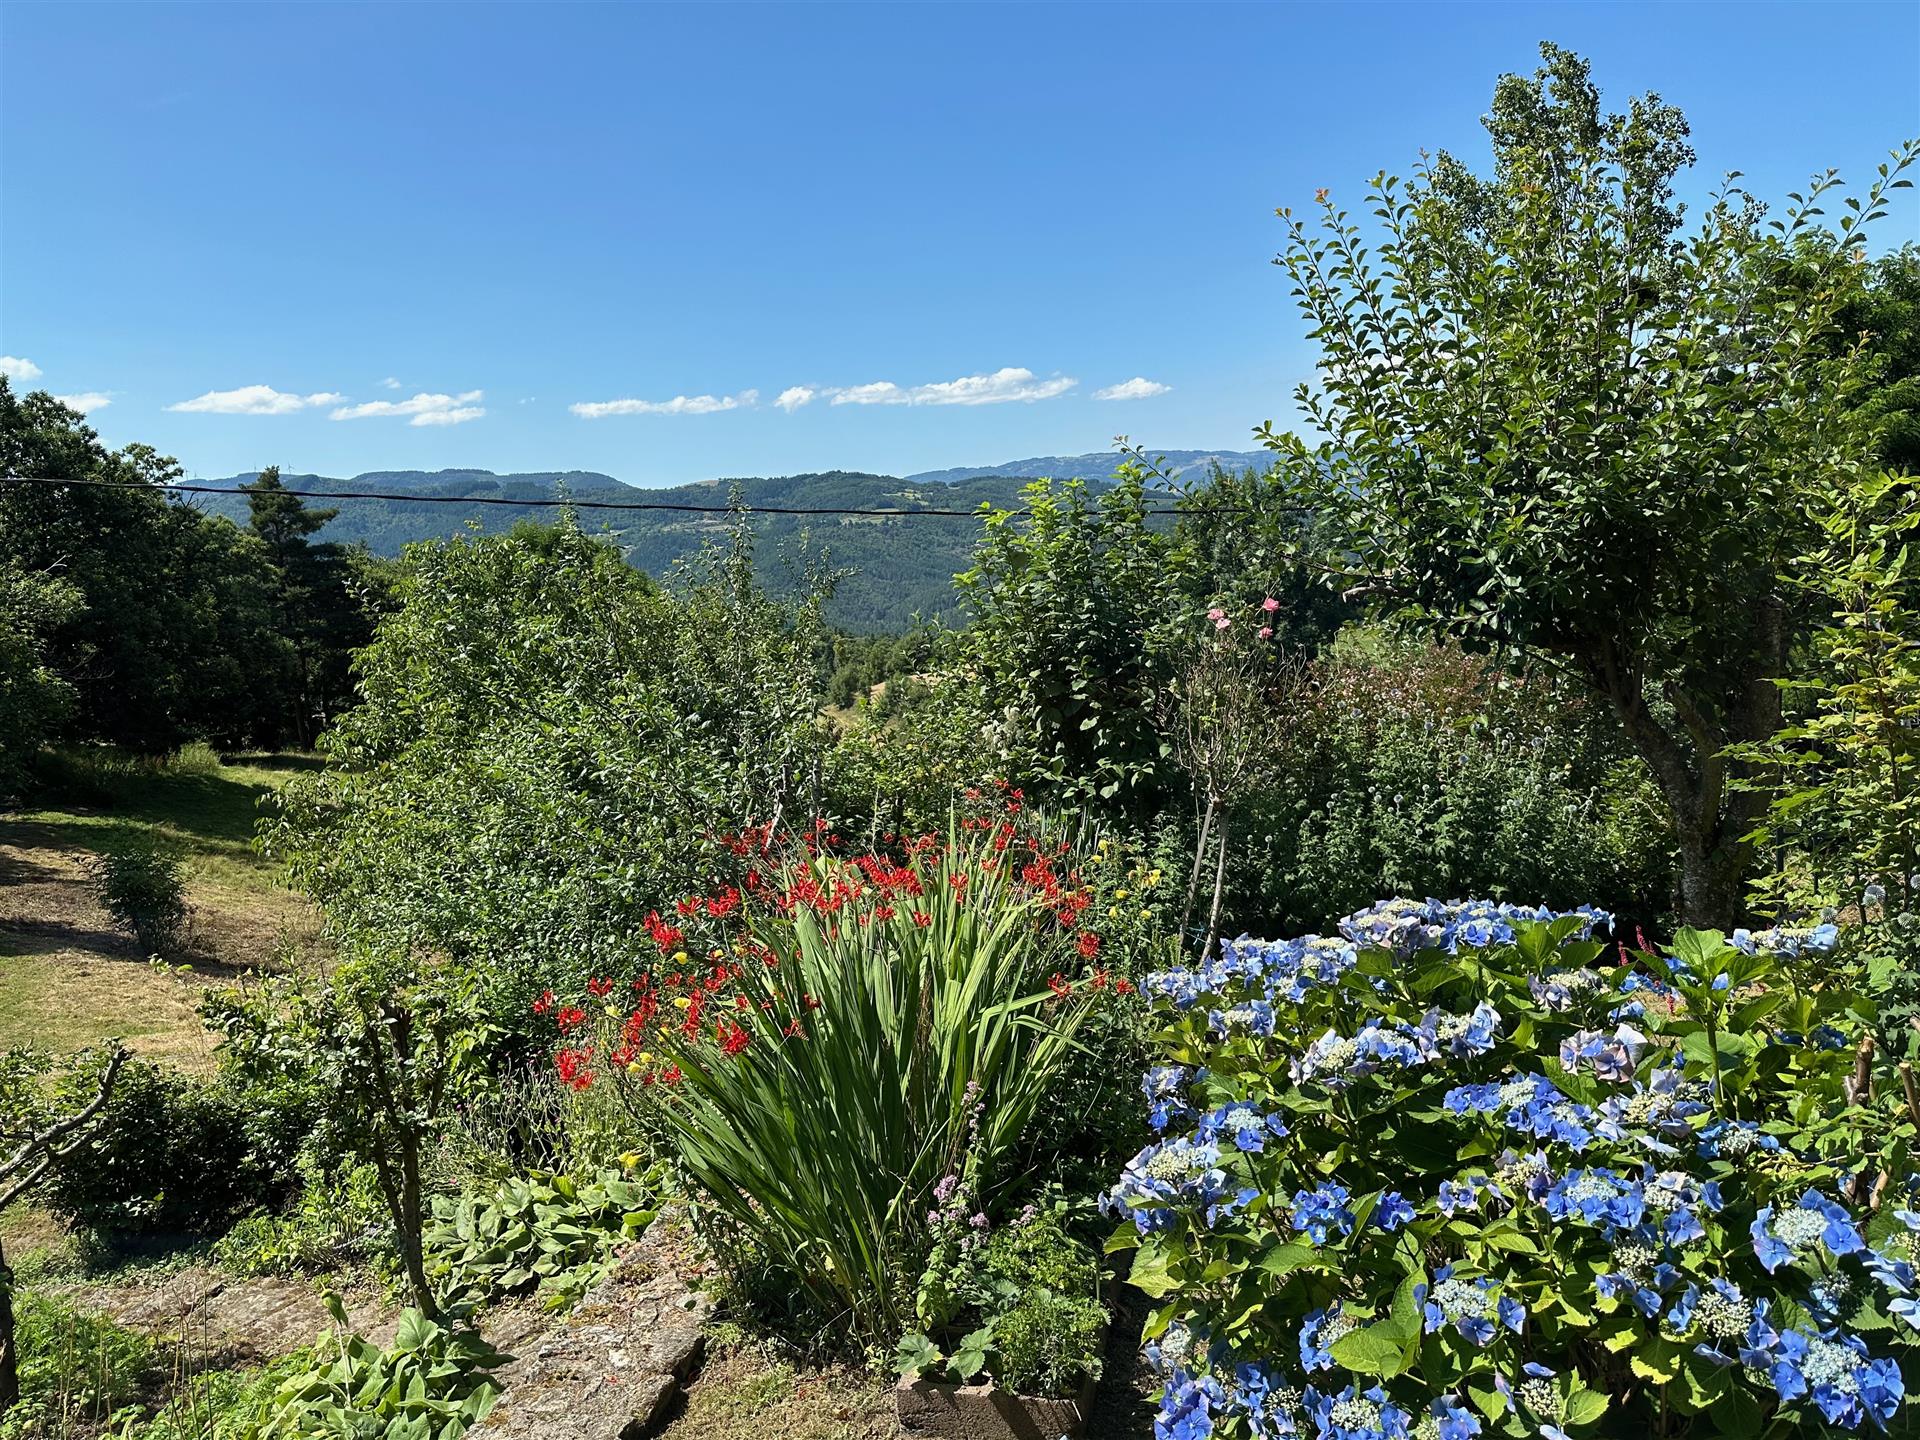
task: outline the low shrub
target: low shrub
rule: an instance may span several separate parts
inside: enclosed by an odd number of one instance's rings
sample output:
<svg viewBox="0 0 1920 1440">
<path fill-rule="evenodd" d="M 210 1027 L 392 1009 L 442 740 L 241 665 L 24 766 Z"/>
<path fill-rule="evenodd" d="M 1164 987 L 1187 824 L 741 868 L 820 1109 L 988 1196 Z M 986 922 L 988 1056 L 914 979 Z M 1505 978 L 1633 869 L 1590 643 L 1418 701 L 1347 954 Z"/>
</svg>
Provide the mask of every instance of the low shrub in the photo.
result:
<svg viewBox="0 0 1920 1440">
<path fill-rule="evenodd" d="M 20 1400 L 0 1418 L 0 1440 L 23 1440 L 88 1431 L 108 1421 L 118 1411 L 137 1400 L 160 1379 L 161 1357 L 152 1341 L 105 1318 L 84 1312 L 65 1300 L 43 1292 L 24 1290 L 14 1295 Z"/>
<path fill-rule="evenodd" d="M 1220 958 L 1151 978 L 1165 1061 L 1145 1081 L 1163 1137 L 1129 1161 L 1107 1202 L 1129 1219 L 1112 1244 L 1134 1248 L 1132 1283 L 1161 1301 L 1146 1330 L 1166 1379 L 1159 1420 L 1162 1435 L 1401 1437 L 1411 1435 L 1778 1434 L 1888 1426 L 1901 1419 L 1920 1308 L 1912 1094 L 1867 1042 L 1871 1013 L 1833 958 L 1834 927 L 1753 935 L 1681 930 L 1670 949 L 1608 952 L 1592 935 L 1606 920 L 1476 903 L 1386 902 L 1348 918 L 1338 937 L 1228 944 Z"/>
<path fill-rule="evenodd" d="M 45 1193 L 48 1207 L 68 1220 L 108 1238 L 150 1235 L 216 1235 L 247 1211 L 276 1206 L 286 1194 L 288 1158 L 265 1151 L 255 1144 L 255 1115 L 233 1089 L 136 1060 L 125 1065 L 91 1142 L 56 1162 Z M 93 1084 L 93 1074 L 83 1068 L 68 1079 L 80 1096 Z"/>
<path fill-rule="evenodd" d="M 155 846 L 137 846 L 108 852 L 95 862 L 95 873 L 103 907 L 151 953 L 166 953 L 178 940 L 187 917 L 184 877 L 179 861 Z"/>
<path fill-rule="evenodd" d="M 372 1166 L 338 1162 L 310 1147 L 297 1158 L 297 1190 L 286 1210 L 251 1215 L 238 1220 L 213 1246 L 213 1258 L 229 1272 L 243 1276 L 321 1273 L 368 1261 L 380 1269 L 390 1268 L 396 1258 L 390 1219 Z"/>
<path fill-rule="evenodd" d="M 586 1179 L 541 1172 L 509 1179 L 485 1193 L 436 1198 L 425 1242 L 429 1275 L 448 1301 L 474 1303 L 535 1289 L 555 1308 L 575 1302 L 610 1271 L 618 1246 L 641 1235 L 657 1214 L 659 1167 L 639 1175 L 613 1168 Z"/>
<path fill-rule="evenodd" d="M 1097 1300 L 1045 1293 L 1031 1294 L 993 1322 L 992 1338 L 995 1379 L 1005 1387 L 1021 1393 L 1056 1396 L 1073 1395 L 1088 1378 L 1098 1379 L 1101 1371 L 1101 1348 L 1108 1316 Z"/>
<path fill-rule="evenodd" d="M 350 1331 L 338 1299 L 328 1297 L 336 1328 L 315 1347 L 313 1367 L 284 1378 L 266 1404 L 266 1417 L 250 1440 L 347 1440 L 456 1440 L 490 1412 L 500 1392 L 489 1373 L 510 1358 L 492 1349 L 473 1331 L 452 1329 L 411 1310 L 403 1311 L 392 1346 L 385 1349 Z"/>
<path fill-rule="evenodd" d="M 1004 1387 L 1023 1393 L 1063 1396 L 1075 1393 L 1086 1378 L 1099 1376 L 1106 1314 L 1096 1295 L 1101 1267 L 1091 1248 L 1070 1233 L 1060 1212 L 1030 1207 L 1012 1225 L 990 1230 L 975 1209 L 971 1187 L 951 1176 L 935 1191 L 939 1206 L 930 1218 L 936 1241 L 916 1294 L 916 1317 L 924 1328 L 902 1337 L 894 1360 L 899 1371 L 964 1384 L 986 1374 Z"/>
</svg>

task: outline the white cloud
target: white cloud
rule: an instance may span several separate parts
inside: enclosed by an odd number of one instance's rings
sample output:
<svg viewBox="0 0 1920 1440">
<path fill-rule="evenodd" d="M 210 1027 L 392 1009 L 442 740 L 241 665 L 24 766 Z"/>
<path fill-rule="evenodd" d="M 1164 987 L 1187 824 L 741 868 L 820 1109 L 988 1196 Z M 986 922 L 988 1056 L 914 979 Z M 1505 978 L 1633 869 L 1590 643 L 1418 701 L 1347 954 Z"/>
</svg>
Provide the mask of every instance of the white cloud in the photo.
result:
<svg viewBox="0 0 1920 1440">
<path fill-rule="evenodd" d="M 794 386 L 784 389 L 773 403 L 789 414 L 812 401 L 817 393 L 814 388 L 806 386 Z"/>
<path fill-rule="evenodd" d="M 26 358 L 0 354 L 0 374 L 9 378 L 22 381 L 29 381 L 39 378 L 42 373 L 41 368 Z"/>
<path fill-rule="evenodd" d="M 396 391 L 403 388 L 402 383 L 397 378 L 389 376 L 378 382 L 381 388 L 391 391 Z"/>
<path fill-rule="evenodd" d="M 949 381 L 903 387 L 887 380 L 830 391 L 833 404 L 977 405 L 1020 401 L 1029 402 L 1057 397 L 1077 386 L 1077 380 L 1066 376 L 1040 380 L 1028 369 L 1008 366 L 989 374 L 965 376 Z"/>
<path fill-rule="evenodd" d="M 295 413 L 303 409 L 337 403 L 345 397 L 333 392 L 319 392 L 307 395 L 279 392 L 266 385 L 253 385 L 225 391 L 213 391 L 167 407 L 172 412 L 242 415 L 281 415 Z"/>
<path fill-rule="evenodd" d="M 569 406 L 570 412 L 581 418 L 594 419 L 626 415 L 702 415 L 753 407 L 758 402 L 758 391 L 749 389 L 730 396 L 716 396 L 709 394 L 694 396 L 678 395 L 668 401 L 653 401 L 625 398 L 602 402 L 578 402 Z M 778 403 L 784 403 L 787 397 L 784 393 Z"/>
<path fill-rule="evenodd" d="M 111 404 L 111 396 L 104 392 L 84 392 L 79 394 L 54 396 L 54 398 L 67 407 L 84 414 L 103 409 Z"/>
<path fill-rule="evenodd" d="M 476 403 L 483 398 L 483 390 L 473 390 L 456 395 L 422 392 L 402 401 L 371 401 L 335 409 L 329 418 L 336 420 L 388 417 L 408 417 L 410 425 L 418 427 L 455 425 L 483 417 L 487 410 Z"/>
<path fill-rule="evenodd" d="M 1167 393 L 1172 387 L 1163 383 L 1137 376 L 1129 380 L 1094 391 L 1094 398 L 1100 400 L 1132 400 L 1149 398 Z"/>
</svg>

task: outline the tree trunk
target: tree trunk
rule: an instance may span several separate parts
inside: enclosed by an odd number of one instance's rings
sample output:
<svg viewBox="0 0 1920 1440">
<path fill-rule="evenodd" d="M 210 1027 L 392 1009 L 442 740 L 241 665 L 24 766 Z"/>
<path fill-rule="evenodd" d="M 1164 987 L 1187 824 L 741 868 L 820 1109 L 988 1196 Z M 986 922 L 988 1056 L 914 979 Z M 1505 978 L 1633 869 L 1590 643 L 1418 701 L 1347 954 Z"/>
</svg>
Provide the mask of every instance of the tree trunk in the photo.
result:
<svg viewBox="0 0 1920 1440">
<path fill-rule="evenodd" d="M 1730 930 L 1744 911 L 1744 886 L 1753 850 L 1746 838 L 1766 810 L 1766 795 L 1730 785 L 1728 746 L 1767 740 L 1781 727 L 1781 694 L 1772 677 L 1785 672 L 1786 631 L 1784 609 L 1777 597 L 1765 597 L 1754 605 L 1754 633 L 1749 670 L 1718 710 L 1710 712 L 1697 696 L 1669 686 L 1664 693 L 1681 724 L 1679 734 L 1662 723 L 1648 705 L 1641 671 L 1604 640 L 1584 658 L 1593 685 L 1606 697 L 1662 793 L 1680 851 L 1679 915 L 1684 925 Z"/>
<path fill-rule="evenodd" d="M 0 1417 L 4 1417 L 19 1399 L 18 1367 L 15 1340 L 15 1321 L 13 1305 L 14 1276 L 5 1258 L 3 1245 L 0 1245 Z"/>
</svg>

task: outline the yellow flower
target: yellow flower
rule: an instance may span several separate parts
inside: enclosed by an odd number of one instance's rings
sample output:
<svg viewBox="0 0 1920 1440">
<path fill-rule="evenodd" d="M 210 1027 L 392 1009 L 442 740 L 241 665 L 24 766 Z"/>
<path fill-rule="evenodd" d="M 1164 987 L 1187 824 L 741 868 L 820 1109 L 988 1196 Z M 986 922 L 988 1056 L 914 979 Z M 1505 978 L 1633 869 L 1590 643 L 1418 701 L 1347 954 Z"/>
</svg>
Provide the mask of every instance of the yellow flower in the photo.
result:
<svg viewBox="0 0 1920 1440">
<path fill-rule="evenodd" d="M 1114 919 L 1119 919 L 1123 912 L 1120 906 L 1116 905 L 1109 908 L 1109 918 Z"/>
<path fill-rule="evenodd" d="M 675 952 L 672 958 L 674 963 L 679 964 L 684 964 L 688 962 L 689 956 L 685 950 Z"/>
<path fill-rule="evenodd" d="M 1148 886 L 1157 885 L 1160 881 L 1163 873 L 1161 869 L 1155 868 L 1148 873 L 1147 882 Z"/>
<path fill-rule="evenodd" d="M 610 1004 L 605 1007 L 605 1013 L 610 1017 L 619 1018 L 622 1013 L 619 1007 Z"/>
<path fill-rule="evenodd" d="M 639 1062 L 643 1064 L 649 1064 L 653 1061 L 654 1057 L 651 1052 L 641 1051 L 638 1057 Z"/>
<path fill-rule="evenodd" d="M 642 1157 L 635 1152 L 625 1152 L 618 1157 L 620 1165 L 626 1169 L 632 1169 L 640 1163 Z"/>
<path fill-rule="evenodd" d="M 1151 910 L 1146 907 L 1142 907 L 1139 912 L 1139 918 L 1145 920 L 1151 918 Z"/>
<path fill-rule="evenodd" d="M 1119 888 L 1114 893 L 1116 900 L 1123 900 L 1127 898 L 1129 893 L 1125 888 Z"/>
<path fill-rule="evenodd" d="M 684 1011 L 690 1007 L 690 998 L 686 996 L 675 996 L 672 1001 L 672 1005 Z"/>
</svg>

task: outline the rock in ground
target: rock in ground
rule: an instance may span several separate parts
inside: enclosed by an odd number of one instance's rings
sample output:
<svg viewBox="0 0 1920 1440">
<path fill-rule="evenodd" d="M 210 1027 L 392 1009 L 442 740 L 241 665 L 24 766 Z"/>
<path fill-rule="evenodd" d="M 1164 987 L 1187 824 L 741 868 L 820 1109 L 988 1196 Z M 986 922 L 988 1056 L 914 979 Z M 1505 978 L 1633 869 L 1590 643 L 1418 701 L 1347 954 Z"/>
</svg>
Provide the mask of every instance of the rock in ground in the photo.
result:
<svg viewBox="0 0 1920 1440">
<path fill-rule="evenodd" d="M 686 1281 L 672 1225 L 658 1221 L 625 1253 L 612 1274 L 554 1327 L 521 1341 L 514 1360 L 495 1374 L 505 1393 L 488 1418 L 470 1434 L 473 1440 L 638 1440 L 663 1421 L 682 1384 L 699 1361 L 709 1303 Z"/>
</svg>

